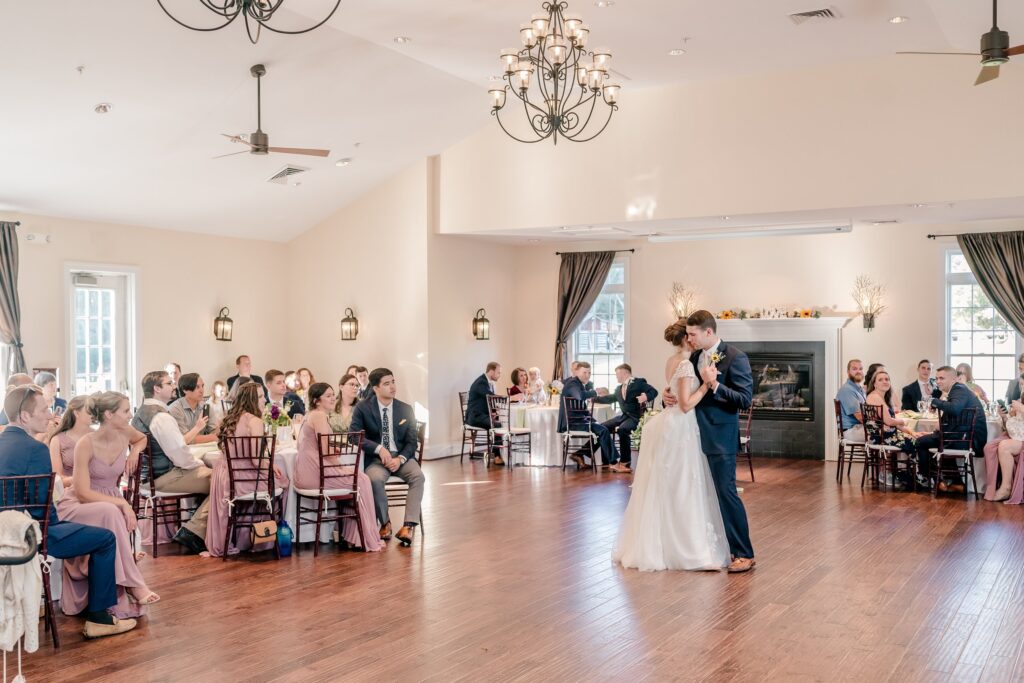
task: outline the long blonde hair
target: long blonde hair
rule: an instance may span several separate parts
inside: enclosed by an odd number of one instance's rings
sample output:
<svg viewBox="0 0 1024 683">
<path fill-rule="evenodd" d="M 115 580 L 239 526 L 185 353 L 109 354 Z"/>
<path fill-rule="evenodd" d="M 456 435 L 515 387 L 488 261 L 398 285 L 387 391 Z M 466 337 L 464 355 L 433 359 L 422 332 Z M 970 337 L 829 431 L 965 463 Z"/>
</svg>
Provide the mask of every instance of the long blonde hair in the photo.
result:
<svg viewBox="0 0 1024 683">
<path fill-rule="evenodd" d="M 70 430 L 74 428 L 77 422 L 77 418 L 76 413 L 84 407 L 92 414 L 93 405 L 91 396 L 86 395 L 80 395 L 72 398 L 69 402 L 56 431 L 53 436 Z"/>
</svg>

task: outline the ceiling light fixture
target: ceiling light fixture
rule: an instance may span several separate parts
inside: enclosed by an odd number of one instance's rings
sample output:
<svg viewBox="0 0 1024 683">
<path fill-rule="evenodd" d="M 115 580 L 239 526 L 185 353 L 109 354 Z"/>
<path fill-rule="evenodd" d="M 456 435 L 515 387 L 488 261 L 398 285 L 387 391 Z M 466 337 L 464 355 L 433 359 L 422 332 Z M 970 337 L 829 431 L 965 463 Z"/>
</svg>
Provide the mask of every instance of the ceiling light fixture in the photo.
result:
<svg viewBox="0 0 1024 683">
<path fill-rule="evenodd" d="M 653 235 L 648 237 L 648 241 L 652 243 L 666 243 L 688 241 L 754 237 L 806 235 L 845 233 L 852 232 L 852 227 L 849 223 L 845 224 L 833 224 L 775 225 L 726 228 L 712 228 L 691 230 Z"/>
<path fill-rule="evenodd" d="M 523 24 L 520 30 L 522 49 L 503 49 L 499 55 L 507 84 L 489 90 L 492 113 L 505 133 L 519 142 L 532 143 L 552 138 L 556 145 L 560 136 L 573 142 L 587 142 L 603 132 L 618 107 L 616 103 L 621 87 L 616 83 L 608 81 L 612 53 L 605 49 L 586 50 L 590 30 L 579 15 L 566 14 L 567 3 L 550 1 L 543 4 L 544 12 L 534 14 L 529 24 Z M 509 91 L 522 102 L 529 129 L 523 137 L 511 132 L 502 120 L 500 114 L 506 103 Z M 603 114 L 592 118 L 599 101 Z"/>
<path fill-rule="evenodd" d="M 895 24 L 901 24 L 906 22 L 910 19 L 905 16 L 898 15 L 890 18 L 888 23 Z"/>
<path fill-rule="evenodd" d="M 595 0 L 594 5 L 600 8 L 607 8 L 612 6 L 615 4 L 615 0 Z"/>
<path fill-rule="evenodd" d="M 323 20 L 306 29 L 292 31 L 273 28 L 269 24 L 275 13 L 284 5 L 284 0 L 199 0 L 198 4 L 225 21 L 221 25 L 210 27 L 196 27 L 185 23 L 173 15 L 164 5 L 163 0 L 157 0 L 160 7 L 173 21 L 190 30 L 208 32 L 219 30 L 229 25 L 240 15 L 244 16 L 246 31 L 251 43 L 256 44 L 260 36 L 260 31 L 265 28 L 275 33 L 293 35 L 307 33 L 319 27 L 328 21 L 338 9 L 341 0 L 336 0 L 335 5 Z"/>
<path fill-rule="evenodd" d="M 406 44 L 412 42 L 412 38 L 407 36 L 397 36 L 393 38 L 394 42 L 398 44 Z"/>
<path fill-rule="evenodd" d="M 336 166 L 340 167 L 344 167 L 350 165 L 354 159 L 345 157 L 347 158 L 342 158 L 336 161 Z"/>
<path fill-rule="evenodd" d="M 112 104 L 108 103 L 99 103 L 94 108 L 95 113 L 100 114 L 105 114 L 109 112 L 112 108 Z"/>
<path fill-rule="evenodd" d="M 675 49 L 671 49 L 668 54 L 671 56 L 680 56 L 686 53 L 686 50 L 681 48 L 677 48 Z"/>
</svg>

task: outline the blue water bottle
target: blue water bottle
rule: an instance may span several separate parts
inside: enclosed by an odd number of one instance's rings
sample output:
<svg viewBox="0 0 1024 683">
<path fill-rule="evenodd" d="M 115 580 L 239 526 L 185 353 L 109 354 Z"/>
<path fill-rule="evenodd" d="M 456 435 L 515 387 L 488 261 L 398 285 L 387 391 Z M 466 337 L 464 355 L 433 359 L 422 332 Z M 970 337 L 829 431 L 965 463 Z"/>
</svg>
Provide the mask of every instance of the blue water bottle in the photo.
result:
<svg viewBox="0 0 1024 683">
<path fill-rule="evenodd" d="M 293 534 L 287 522 L 282 520 L 278 527 L 277 538 L 281 557 L 290 557 L 292 550 L 292 546 Z"/>
</svg>

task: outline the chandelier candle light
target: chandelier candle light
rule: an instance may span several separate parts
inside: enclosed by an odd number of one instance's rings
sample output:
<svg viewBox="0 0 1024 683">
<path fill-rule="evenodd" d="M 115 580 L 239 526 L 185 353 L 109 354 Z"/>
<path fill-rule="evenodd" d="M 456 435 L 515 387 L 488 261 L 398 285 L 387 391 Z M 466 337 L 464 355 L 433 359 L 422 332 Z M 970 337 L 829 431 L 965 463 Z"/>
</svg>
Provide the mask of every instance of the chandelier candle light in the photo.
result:
<svg viewBox="0 0 1024 683">
<path fill-rule="evenodd" d="M 567 2 L 544 2 L 542 13 L 534 14 L 530 22 L 520 28 L 521 49 L 502 49 L 500 57 L 506 83 L 502 87 L 489 90 L 492 112 L 504 132 L 519 142 L 532 143 L 552 138 L 556 145 L 560 136 L 571 141 L 585 142 L 593 139 L 606 128 L 617 106 L 620 85 L 608 81 L 612 53 L 604 49 L 586 50 L 590 30 L 578 15 L 566 14 Z M 521 102 L 531 132 L 522 138 L 510 131 L 500 116 L 507 102 L 509 92 Z M 593 117 L 601 102 L 598 117 Z"/>
<path fill-rule="evenodd" d="M 207 32 L 219 30 L 231 24 L 241 15 L 244 19 L 247 34 L 252 44 L 257 44 L 262 27 L 279 34 L 295 35 L 309 32 L 326 23 L 338 9 L 341 0 L 335 0 L 333 7 L 324 19 L 305 29 L 287 30 L 273 27 L 268 24 L 285 0 L 198 0 L 197 5 L 211 11 L 222 24 L 208 27 L 199 27 L 193 26 L 174 16 L 164 4 L 164 0 L 156 0 L 168 17 L 183 27 L 196 31 Z"/>
</svg>

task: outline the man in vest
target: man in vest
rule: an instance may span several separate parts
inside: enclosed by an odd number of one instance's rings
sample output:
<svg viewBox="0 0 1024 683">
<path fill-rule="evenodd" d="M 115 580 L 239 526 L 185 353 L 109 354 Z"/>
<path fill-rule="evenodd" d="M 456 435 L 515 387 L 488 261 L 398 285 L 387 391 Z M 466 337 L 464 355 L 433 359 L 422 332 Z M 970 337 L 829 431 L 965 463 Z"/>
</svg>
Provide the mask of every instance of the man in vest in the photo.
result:
<svg viewBox="0 0 1024 683">
<path fill-rule="evenodd" d="M 193 493 L 205 498 L 192 516 L 172 539 L 192 552 L 197 554 L 206 550 L 205 538 L 207 525 L 211 470 L 193 456 L 176 422 L 167 409 L 167 402 L 174 394 L 175 384 L 166 371 L 152 371 L 143 376 L 142 385 L 144 400 L 132 420 L 132 426 L 148 436 L 153 456 L 153 472 L 148 475 L 156 478 L 156 487 L 159 491 L 171 493 Z"/>
</svg>

